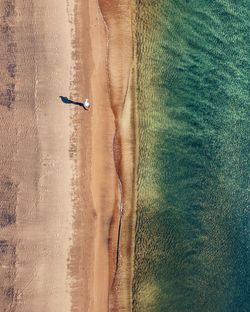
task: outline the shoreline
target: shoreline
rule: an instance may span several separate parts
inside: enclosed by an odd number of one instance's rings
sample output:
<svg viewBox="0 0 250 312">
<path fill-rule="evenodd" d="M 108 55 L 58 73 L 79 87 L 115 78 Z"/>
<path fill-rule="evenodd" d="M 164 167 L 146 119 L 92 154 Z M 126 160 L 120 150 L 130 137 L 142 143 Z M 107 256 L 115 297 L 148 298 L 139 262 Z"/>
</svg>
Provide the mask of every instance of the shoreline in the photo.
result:
<svg viewBox="0 0 250 312">
<path fill-rule="evenodd" d="M 73 122 L 75 129 L 73 152 L 76 164 L 76 172 L 81 173 L 74 179 L 74 236 L 69 264 L 70 274 L 74 280 L 71 293 L 72 299 L 72 311 L 78 311 L 83 305 L 86 312 L 125 311 L 131 311 L 131 294 L 133 246 L 131 239 L 133 235 L 134 223 L 133 210 L 134 206 L 135 158 L 134 100 L 132 93 L 134 89 L 130 82 L 133 57 L 131 18 L 129 20 L 126 11 L 131 5 L 130 1 L 124 1 L 125 6 L 122 12 L 122 20 L 113 20 L 119 8 L 109 2 L 96 0 L 83 3 L 77 2 L 75 12 L 75 59 L 77 60 L 74 83 L 76 87 L 73 95 L 80 98 L 88 97 L 93 104 L 93 108 L 87 114 L 76 108 Z M 126 43 L 126 48 L 122 50 L 123 57 L 121 62 L 121 50 L 125 42 L 119 42 L 116 37 L 121 35 L 124 40 L 124 35 L 130 40 L 130 44 Z M 121 223 L 119 213 L 121 204 L 123 207 Z M 124 33 L 124 28 L 128 27 L 130 23 L 129 33 Z M 119 185 L 119 179 L 122 185 L 122 192 Z M 132 234 L 126 234 L 131 229 Z"/>
</svg>

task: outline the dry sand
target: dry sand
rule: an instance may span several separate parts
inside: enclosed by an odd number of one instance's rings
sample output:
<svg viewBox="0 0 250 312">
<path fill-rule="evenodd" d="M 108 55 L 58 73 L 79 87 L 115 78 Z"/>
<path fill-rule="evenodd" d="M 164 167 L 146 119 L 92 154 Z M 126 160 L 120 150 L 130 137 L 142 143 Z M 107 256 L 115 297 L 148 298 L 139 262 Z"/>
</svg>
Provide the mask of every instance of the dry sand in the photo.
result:
<svg viewBox="0 0 250 312">
<path fill-rule="evenodd" d="M 71 121 L 71 108 L 62 106 L 57 96 L 69 93 L 71 58 L 71 27 L 68 21 L 66 1 L 48 0 L 39 1 L 17 0 L 3 0 L 1 4 L 1 13 L 6 17 L 2 21 L 3 28 L 1 34 L 4 40 L 1 44 L 1 53 L 5 50 L 6 59 L 1 61 L 1 70 L 5 71 L 4 83 L 1 87 L 1 95 L 6 94 L 5 98 L 1 97 L 0 109 L 1 121 L 1 183 L 5 186 L 4 195 L 0 196 L 1 213 L 6 209 L 12 219 L 12 224 L 1 225 L 0 232 L 3 247 L 0 252 L 1 262 L 2 289 L 0 300 L 1 311 L 35 312 L 68 312 L 71 308 L 71 300 L 67 278 L 67 263 L 70 244 L 72 220 L 71 181 L 73 175 L 69 153 L 71 130 L 69 125 Z M 9 66 L 9 72 L 4 69 Z"/>
</svg>

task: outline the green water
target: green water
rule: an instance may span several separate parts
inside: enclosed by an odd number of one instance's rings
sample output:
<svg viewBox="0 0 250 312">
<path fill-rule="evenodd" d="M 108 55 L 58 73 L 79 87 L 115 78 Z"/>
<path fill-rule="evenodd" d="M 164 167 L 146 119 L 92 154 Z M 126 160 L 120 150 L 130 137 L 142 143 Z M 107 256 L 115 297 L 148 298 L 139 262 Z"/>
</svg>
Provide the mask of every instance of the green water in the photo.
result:
<svg viewBox="0 0 250 312">
<path fill-rule="evenodd" d="M 139 151 L 138 192 L 135 261 L 135 270 L 133 286 L 133 312 L 204 312 L 250 312 L 250 306 L 250 174 L 250 96 L 249 92 L 250 58 L 249 38 L 250 20 L 250 0 L 209 0 L 137 0 L 137 26 L 138 88 L 137 93 L 139 124 Z"/>
</svg>

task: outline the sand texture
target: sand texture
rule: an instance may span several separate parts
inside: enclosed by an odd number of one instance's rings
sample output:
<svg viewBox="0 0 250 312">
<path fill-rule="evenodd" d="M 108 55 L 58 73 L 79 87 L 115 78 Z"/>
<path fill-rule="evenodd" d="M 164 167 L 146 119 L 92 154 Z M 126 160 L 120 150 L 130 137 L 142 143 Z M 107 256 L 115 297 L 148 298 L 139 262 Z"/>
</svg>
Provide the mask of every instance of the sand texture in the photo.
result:
<svg viewBox="0 0 250 312">
<path fill-rule="evenodd" d="M 131 23 L 131 5 L 129 1 L 65 0 L 3 0 L 0 5 L 1 21 L 0 27 L 1 71 L 0 98 L 0 135 L 1 139 L 0 158 L 0 274 L 0 311 L 36 312 L 83 312 L 130 311 L 133 250 L 134 206 L 135 199 L 134 190 L 136 155 L 136 146 L 132 32 Z M 93 105 L 88 113 L 80 107 L 62 104 L 58 96 L 70 96 L 78 102 L 87 97 Z"/>
<path fill-rule="evenodd" d="M 1 288 L 0 299 L 1 311 L 16 311 L 31 312 L 54 311 L 68 312 L 71 308 L 71 300 L 67 282 L 67 262 L 71 236 L 72 218 L 71 182 L 72 174 L 69 152 L 71 131 L 70 126 L 71 108 L 65 109 L 58 100 L 58 96 L 69 92 L 71 57 L 70 25 L 68 21 L 66 1 L 61 1 L 58 7 L 58 1 L 46 1 L 6 0 L 1 2 L 1 12 L 5 17 L 1 19 L 1 52 L 4 56 L 1 60 L 1 70 L 4 74 L 1 84 L 1 101 L 0 106 L 1 114 L 1 169 L 1 194 L 0 203 L 1 223 L 0 232 L 1 248 L 0 252 L 1 262 Z"/>
<path fill-rule="evenodd" d="M 133 186 L 134 180 L 134 160 L 135 156 L 134 147 L 135 140 L 132 95 L 132 38 L 130 4 L 125 1 L 121 11 L 115 1 L 106 3 L 102 1 L 79 1 L 76 7 L 76 25 L 74 43 L 76 64 L 74 82 L 74 96 L 80 98 L 86 94 L 94 104 L 89 115 L 80 110 L 75 113 L 74 124 L 76 130 L 74 140 L 75 147 L 77 174 L 75 182 L 75 193 L 74 238 L 74 243 L 71 253 L 70 269 L 74 279 L 74 285 L 72 293 L 74 311 L 81 311 L 82 306 L 87 311 L 122 311 L 121 306 L 125 306 L 129 312 L 131 273 L 131 243 L 133 220 L 131 213 L 134 206 Z M 117 13 L 122 19 L 116 20 Z M 124 303 L 119 307 L 120 298 Z"/>
</svg>

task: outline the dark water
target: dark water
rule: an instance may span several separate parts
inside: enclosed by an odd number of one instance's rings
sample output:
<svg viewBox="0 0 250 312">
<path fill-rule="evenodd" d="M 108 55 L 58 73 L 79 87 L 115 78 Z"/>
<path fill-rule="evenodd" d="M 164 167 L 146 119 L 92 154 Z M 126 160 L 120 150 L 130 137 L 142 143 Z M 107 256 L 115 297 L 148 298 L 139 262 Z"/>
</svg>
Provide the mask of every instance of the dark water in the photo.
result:
<svg viewBox="0 0 250 312">
<path fill-rule="evenodd" d="M 135 273 L 133 291 L 133 312 L 180 312 L 185 311 L 196 312 L 245 312 L 250 311 L 250 174 L 250 96 L 249 92 L 250 58 L 249 33 L 250 25 L 250 1 L 206 0 L 137 0 L 138 86 L 139 140 L 140 145 L 136 239 Z"/>
</svg>

